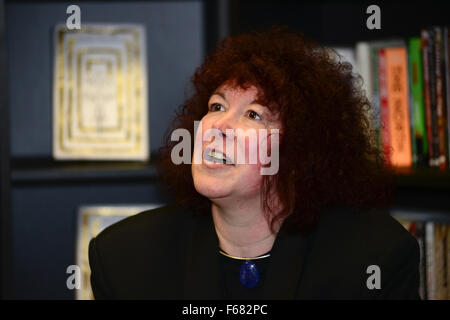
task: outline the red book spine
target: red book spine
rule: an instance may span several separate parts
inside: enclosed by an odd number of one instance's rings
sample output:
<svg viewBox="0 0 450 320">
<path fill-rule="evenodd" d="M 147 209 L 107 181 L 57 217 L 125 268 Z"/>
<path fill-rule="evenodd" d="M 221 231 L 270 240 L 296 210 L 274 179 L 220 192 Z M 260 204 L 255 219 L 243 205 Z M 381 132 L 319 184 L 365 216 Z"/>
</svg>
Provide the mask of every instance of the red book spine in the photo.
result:
<svg viewBox="0 0 450 320">
<path fill-rule="evenodd" d="M 386 63 L 385 50 L 383 49 L 378 50 L 379 86 L 380 107 L 381 125 L 381 142 L 385 157 L 385 161 L 388 166 L 392 163 L 390 158 L 391 154 L 390 148 L 389 125 L 388 96 L 387 90 L 386 69 Z"/>
<path fill-rule="evenodd" d="M 446 88 L 445 93 L 446 91 L 446 104 L 447 126 L 447 158 L 450 162 L 450 55 L 449 40 L 449 36 L 448 27 L 444 27 L 444 68 L 445 72 L 444 73 Z M 450 271 L 449 273 L 449 280 L 450 278 Z M 449 255 L 449 261 L 450 259 L 450 253 Z M 450 269 L 450 262 L 449 267 Z M 449 297 L 450 299 L 450 292 Z M 450 285 L 450 280 L 449 283 Z"/>
<path fill-rule="evenodd" d="M 425 107 L 426 113 L 426 125 L 427 135 L 429 140 L 428 149 L 429 165 L 433 167 L 434 158 L 432 138 L 433 137 L 432 128 L 432 119 L 431 104 L 430 89 L 429 72 L 428 49 L 428 32 L 424 28 L 421 32 L 422 47 L 423 71 Z"/>
<path fill-rule="evenodd" d="M 390 144 L 392 148 L 390 159 L 391 165 L 395 167 L 412 167 L 411 134 L 410 126 L 409 103 L 408 68 L 406 47 L 391 47 L 384 50 L 386 65 L 386 72 L 389 120 L 389 124 Z"/>
<path fill-rule="evenodd" d="M 436 102 L 437 124 L 439 142 L 439 167 L 444 170 L 446 167 L 446 122 L 444 102 L 444 87 L 442 71 L 443 65 L 442 54 L 443 56 L 442 33 L 441 28 L 437 27 L 435 29 L 435 73 Z"/>
</svg>

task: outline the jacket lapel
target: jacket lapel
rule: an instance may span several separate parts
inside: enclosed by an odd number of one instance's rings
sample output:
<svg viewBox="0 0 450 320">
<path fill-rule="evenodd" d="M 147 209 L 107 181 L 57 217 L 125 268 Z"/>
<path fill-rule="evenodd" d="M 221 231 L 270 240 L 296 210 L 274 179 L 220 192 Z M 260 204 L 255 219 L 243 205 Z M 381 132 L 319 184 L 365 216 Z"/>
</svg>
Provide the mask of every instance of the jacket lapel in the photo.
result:
<svg viewBox="0 0 450 320">
<path fill-rule="evenodd" d="M 192 224 L 189 229 L 193 231 L 189 234 L 185 261 L 184 288 L 184 298 L 189 299 L 221 299 L 220 283 L 221 285 L 220 264 L 218 250 L 219 245 L 213 222 L 211 216 L 203 216 L 201 217 L 193 217 L 191 221 Z"/>
<path fill-rule="evenodd" d="M 276 299 L 289 300 L 295 298 L 300 285 L 301 277 L 311 237 L 311 235 L 307 236 L 299 234 L 288 234 L 280 232 L 277 237 L 273 246 L 269 263 L 267 267 L 262 299 Z"/>
</svg>

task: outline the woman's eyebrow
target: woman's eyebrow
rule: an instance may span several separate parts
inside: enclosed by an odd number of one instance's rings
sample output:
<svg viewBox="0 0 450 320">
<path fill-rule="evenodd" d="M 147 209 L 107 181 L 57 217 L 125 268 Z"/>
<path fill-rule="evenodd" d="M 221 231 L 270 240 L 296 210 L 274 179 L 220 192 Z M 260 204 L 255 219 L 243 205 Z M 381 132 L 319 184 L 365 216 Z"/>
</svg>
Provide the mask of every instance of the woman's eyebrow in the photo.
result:
<svg viewBox="0 0 450 320">
<path fill-rule="evenodd" d="M 264 108 L 268 109 L 269 108 L 265 106 L 263 102 L 257 99 L 252 101 L 248 104 L 250 105 L 257 104 Z"/>
<path fill-rule="evenodd" d="M 224 93 L 220 91 L 214 91 L 212 95 L 218 95 L 224 99 L 226 102 L 227 100 Z"/>
<path fill-rule="evenodd" d="M 269 110 L 271 109 L 264 105 L 263 101 L 259 100 L 260 99 L 255 99 L 248 104 L 250 105 L 257 104 L 259 105 L 266 110 L 269 114 L 273 113 Z M 225 96 L 225 93 L 224 93 L 221 91 L 214 91 L 212 95 L 217 95 L 224 99 L 226 102 L 227 100 Z"/>
</svg>

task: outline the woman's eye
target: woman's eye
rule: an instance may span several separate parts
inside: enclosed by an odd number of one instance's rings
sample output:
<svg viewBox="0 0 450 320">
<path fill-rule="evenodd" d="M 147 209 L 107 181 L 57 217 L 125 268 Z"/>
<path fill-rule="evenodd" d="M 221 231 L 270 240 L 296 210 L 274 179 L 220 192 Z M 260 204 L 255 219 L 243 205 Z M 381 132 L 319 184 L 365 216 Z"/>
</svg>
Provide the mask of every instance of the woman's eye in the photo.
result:
<svg viewBox="0 0 450 320">
<path fill-rule="evenodd" d="M 248 113 L 248 116 L 253 119 L 260 120 L 261 120 L 261 119 L 260 115 L 256 112 L 252 110 L 251 109 Z"/>
<path fill-rule="evenodd" d="M 224 108 L 221 104 L 217 103 L 214 103 L 210 105 L 209 110 L 212 111 L 223 111 L 224 109 Z"/>
</svg>

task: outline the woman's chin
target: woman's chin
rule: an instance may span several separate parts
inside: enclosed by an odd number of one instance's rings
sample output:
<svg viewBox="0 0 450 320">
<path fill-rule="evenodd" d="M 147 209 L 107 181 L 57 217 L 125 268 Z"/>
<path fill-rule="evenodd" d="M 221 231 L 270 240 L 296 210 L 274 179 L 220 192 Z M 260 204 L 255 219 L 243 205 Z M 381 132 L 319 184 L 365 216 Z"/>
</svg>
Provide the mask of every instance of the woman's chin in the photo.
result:
<svg viewBox="0 0 450 320">
<path fill-rule="evenodd" d="M 221 184 L 220 181 L 215 182 L 213 181 L 209 181 L 207 182 L 203 181 L 195 182 L 194 180 L 195 189 L 196 187 L 197 192 L 209 199 L 214 199 L 223 198 L 228 196 L 232 193 L 231 192 L 230 188 L 225 185 L 224 186 L 223 180 Z"/>
</svg>

